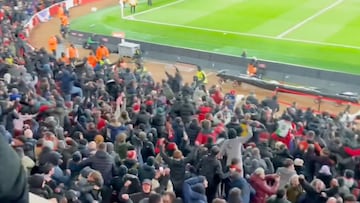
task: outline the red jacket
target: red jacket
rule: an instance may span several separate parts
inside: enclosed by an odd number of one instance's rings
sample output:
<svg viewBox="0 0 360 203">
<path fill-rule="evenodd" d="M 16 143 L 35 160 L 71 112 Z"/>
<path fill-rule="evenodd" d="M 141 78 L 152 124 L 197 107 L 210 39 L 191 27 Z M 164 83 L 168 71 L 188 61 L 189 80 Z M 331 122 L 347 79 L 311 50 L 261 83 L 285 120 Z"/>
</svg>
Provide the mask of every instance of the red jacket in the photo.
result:
<svg viewBox="0 0 360 203">
<path fill-rule="evenodd" d="M 353 156 L 360 156 L 360 149 L 353 149 L 349 147 L 344 147 L 344 150 L 348 155 Z"/>
<path fill-rule="evenodd" d="M 271 180 L 272 179 L 270 176 L 266 176 L 265 179 L 261 179 L 258 175 L 252 175 L 250 178 L 249 182 L 256 192 L 255 196 L 254 197 L 251 202 L 254 203 L 266 203 L 267 198 L 272 195 L 276 194 L 277 191 L 279 187 L 279 182 L 276 182 L 271 186 L 267 184 L 267 180 Z"/>
<path fill-rule="evenodd" d="M 222 91 L 216 90 L 214 94 L 212 95 L 212 99 L 213 99 L 215 103 L 219 105 L 223 100 L 223 96 L 221 92 Z"/>
<path fill-rule="evenodd" d="M 211 107 L 203 106 L 202 105 L 199 109 L 198 119 L 200 123 L 202 120 L 205 120 L 206 114 L 211 113 L 212 109 Z"/>
<path fill-rule="evenodd" d="M 219 125 L 215 127 L 209 132 L 200 131 L 197 137 L 195 142 L 200 145 L 204 145 L 204 144 L 208 143 L 208 139 L 210 136 L 215 144 L 217 137 L 223 130 L 223 124 L 219 124 Z"/>
</svg>

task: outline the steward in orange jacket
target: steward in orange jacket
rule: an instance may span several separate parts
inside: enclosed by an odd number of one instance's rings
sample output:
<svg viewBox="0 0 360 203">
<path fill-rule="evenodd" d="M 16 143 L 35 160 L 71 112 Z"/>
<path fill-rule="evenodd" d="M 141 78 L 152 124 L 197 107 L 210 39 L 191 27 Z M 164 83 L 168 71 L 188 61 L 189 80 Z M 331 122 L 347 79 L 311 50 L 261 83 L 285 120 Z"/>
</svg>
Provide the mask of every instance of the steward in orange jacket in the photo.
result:
<svg viewBox="0 0 360 203">
<path fill-rule="evenodd" d="M 59 61 L 65 64 L 66 65 L 70 64 L 69 58 L 68 58 L 64 52 L 61 53 L 61 58 L 59 58 Z"/>
<path fill-rule="evenodd" d="M 251 77 L 255 77 L 257 74 L 257 69 L 255 65 L 251 63 L 249 63 L 248 66 L 247 70 L 247 74 Z"/>
<path fill-rule="evenodd" d="M 96 56 L 94 56 L 94 55 L 91 51 L 89 55 L 87 58 L 87 62 L 91 67 L 95 68 L 97 64 L 98 61 Z"/>
<path fill-rule="evenodd" d="M 57 44 L 58 46 L 57 38 L 55 36 L 51 36 L 48 41 L 48 45 L 49 49 L 52 53 L 55 57 L 56 56 Z"/>
<path fill-rule="evenodd" d="M 109 56 L 109 52 L 108 48 L 103 45 L 105 44 L 102 44 L 97 48 L 96 53 L 96 58 L 99 60 L 103 60 L 104 58 L 108 58 Z"/>
<path fill-rule="evenodd" d="M 79 56 L 77 48 L 72 44 L 71 44 L 67 51 L 68 53 L 68 57 L 71 63 L 74 63 L 75 61 Z"/>
</svg>

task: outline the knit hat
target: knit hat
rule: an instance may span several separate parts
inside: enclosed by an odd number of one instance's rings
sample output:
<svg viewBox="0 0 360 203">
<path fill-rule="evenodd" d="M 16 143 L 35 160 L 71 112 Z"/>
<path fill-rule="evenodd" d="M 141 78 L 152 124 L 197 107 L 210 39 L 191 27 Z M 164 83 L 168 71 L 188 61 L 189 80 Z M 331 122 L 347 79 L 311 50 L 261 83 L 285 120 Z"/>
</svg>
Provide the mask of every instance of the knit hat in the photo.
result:
<svg viewBox="0 0 360 203">
<path fill-rule="evenodd" d="M 213 146 L 211 149 L 211 153 L 212 155 L 216 155 L 219 154 L 220 150 L 221 149 L 217 146 Z"/>
<path fill-rule="evenodd" d="M 35 174 L 31 176 L 30 176 L 28 180 L 29 186 L 32 188 L 42 188 L 42 187 L 44 180 L 44 176 L 39 174 Z"/>
<path fill-rule="evenodd" d="M 128 173 L 128 168 L 124 165 L 120 165 L 118 170 L 118 174 L 119 176 L 123 176 Z"/>
<path fill-rule="evenodd" d="M 302 159 L 298 158 L 297 157 L 294 161 L 294 166 L 303 166 L 304 162 Z"/>
<path fill-rule="evenodd" d="M 73 161 L 78 162 L 82 159 L 82 156 L 80 152 L 78 151 L 77 151 L 73 153 L 72 156 Z"/>
<path fill-rule="evenodd" d="M 60 154 L 57 152 L 51 152 L 48 157 L 48 162 L 54 165 L 54 166 L 58 166 L 60 163 L 62 157 L 61 154 Z"/>
<path fill-rule="evenodd" d="M 319 173 L 320 173 L 328 175 L 331 175 L 331 173 L 330 169 L 328 165 L 324 165 L 320 168 Z"/>
<path fill-rule="evenodd" d="M 127 158 L 132 160 L 136 160 L 137 158 L 137 154 L 135 150 L 129 150 L 127 153 Z"/>
<path fill-rule="evenodd" d="M 152 185 L 152 181 L 149 179 L 144 179 L 142 182 L 142 184 L 145 184 Z"/>
<path fill-rule="evenodd" d="M 83 178 L 87 178 L 91 172 L 95 171 L 89 167 L 87 167 L 83 168 L 80 172 L 80 174 Z"/>
<path fill-rule="evenodd" d="M 176 150 L 177 148 L 177 147 L 176 143 L 172 142 L 170 142 L 167 146 L 167 150 L 172 151 Z"/>
<path fill-rule="evenodd" d="M 149 166 L 154 166 L 156 160 L 155 159 L 153 156 L 149 156 L 146 161 L 146 164 Z"/>
<path fill-rule="evenodd" d="M 237 137 L 237 133 L 235 129 L 231 128 L 228 130 L 228 135 L 229 139 L 233 139 Z"/>
</svg>

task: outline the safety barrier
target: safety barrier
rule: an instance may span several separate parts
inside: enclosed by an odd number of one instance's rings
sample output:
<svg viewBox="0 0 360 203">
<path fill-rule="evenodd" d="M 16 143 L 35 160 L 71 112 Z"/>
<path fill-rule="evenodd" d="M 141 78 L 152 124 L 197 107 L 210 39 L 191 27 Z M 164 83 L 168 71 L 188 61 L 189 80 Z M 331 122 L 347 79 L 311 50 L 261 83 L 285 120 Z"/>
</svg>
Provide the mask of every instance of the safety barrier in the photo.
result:
<svg viewBox="0 0 360 203">
<path fill-rule="evenodd" d="M 321 106 L 326 103 L 331 103 L 335 106 L 342 106 L 344 105 L 349 106 L 359 107 L 358 99 L 359 99 L 357 95 L 351 95 L 351 92 L 343 94 L 332 92 L 325 92 L 320 89 L 313 87 L 303 87 L 297 86 L 281 83 L 274 81 L 268 81 L 255 78 L 243 74 L 237 75 L 228 74 L 221 70 L 217 75 L 221 81 L 232 81 L 238 84 L 244 83 L 252 85 L 266 90 L 273 91 L 273 95 L 277 95 L 280 93 L 289 94 L 301 97 L 301 99 L 308 98 L 312 100 L 317 107 L 316 109 L 311 106 L 315 111 L 317 113 L 321 113 Z M 291 106 L 292 104 L 285 101 L 278 99 L 279 103 L 286 106 Z M 302 108 L 306 110 L 306 107 Z"/>
</svg>

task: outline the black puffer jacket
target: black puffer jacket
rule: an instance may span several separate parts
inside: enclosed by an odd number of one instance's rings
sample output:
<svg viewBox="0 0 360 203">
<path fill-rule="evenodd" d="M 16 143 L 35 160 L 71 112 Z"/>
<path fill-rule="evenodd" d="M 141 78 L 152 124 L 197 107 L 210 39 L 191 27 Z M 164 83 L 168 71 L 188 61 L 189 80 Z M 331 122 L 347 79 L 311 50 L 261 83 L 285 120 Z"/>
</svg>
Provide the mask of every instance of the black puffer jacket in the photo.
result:
<svg viewBox="0 0 360 203">
<path fill-rule="evenodd" d="M 138 175 L 140 182 L 141 182 L 146 179 L 152 180 L 155 176 L 155 168 L 154 166 L 150 166 L 146 164 L 144 164 L 139 170 Z"/>
<path fill-rule="evenodd" d="M 114 160 L 107 152 L 101 151 L 97 151 L 94 156 L 92 156 L 89 158 L 81 162 L 80 165 L 81 168 L 88 166 L 95 170 L 99 171 L 101 173 L 104 180 L 104 184 L 106 185 L 110 185 L 112 178 L 116 173 Z"/>
</svg>

